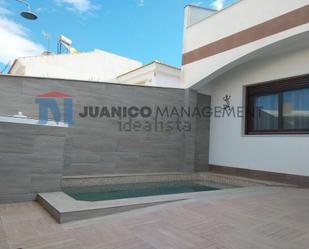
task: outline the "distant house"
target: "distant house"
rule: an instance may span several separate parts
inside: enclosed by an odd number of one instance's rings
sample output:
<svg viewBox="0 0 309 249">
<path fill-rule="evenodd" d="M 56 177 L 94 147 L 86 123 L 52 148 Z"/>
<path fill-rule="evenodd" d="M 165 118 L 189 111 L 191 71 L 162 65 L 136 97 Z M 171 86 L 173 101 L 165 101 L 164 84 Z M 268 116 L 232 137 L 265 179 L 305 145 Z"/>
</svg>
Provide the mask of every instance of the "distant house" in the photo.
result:
<svg viewBox="0 0 309 249">
<path fill-rule="evenodd" d="M 116 82 L 129 84 L 151 86 L 171 87 L 171 88 L 175 87 L 177 88 L 181 87 L 181 72 L 180 68 L 178 68 L 165 64 L 161 63 L 157 61 L 155 61 L 148 64 L 121 75 L 116 78 Z"/>
<path fill-rule="evenodd" d="M 25 76 L 42 77 L 53 78 L 70 79 L 92 81 L 103 81 L 107 82 L 117 77 L 117 76 L 142 66 L 142 63 L 139 61 L 120 56 L 104 51 L 96 49 L 94 51 L 88 52 L 69 54 L 45 54 L 38 56 L 17 58 L 7 74 Z"/>
<path fill-rule="evenodd" d="M 10 69 L 8 73 L 12 75 L 27 76 L 50 78 L 68 79 L 117 83 L 126 84 L 132 84 L 148 86 L 173 87 L 179 88 L 181 85 L 180 75 L 181 77 L 180 69 L 175 67 L 160 63 L 156 61 L 143 66 L 142 62 L 120 56 L 104 51 L 97 49 L 91 52 L 67 54 L 51 54 L 45 53 L 39 56 L 17 58 Z"/>
</svg>

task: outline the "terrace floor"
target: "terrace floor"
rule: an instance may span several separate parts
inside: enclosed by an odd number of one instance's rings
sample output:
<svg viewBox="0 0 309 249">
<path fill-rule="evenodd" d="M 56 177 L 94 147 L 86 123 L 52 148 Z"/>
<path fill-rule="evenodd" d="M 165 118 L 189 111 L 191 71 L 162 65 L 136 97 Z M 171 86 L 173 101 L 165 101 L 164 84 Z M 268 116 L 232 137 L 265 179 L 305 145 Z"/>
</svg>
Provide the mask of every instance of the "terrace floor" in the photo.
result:
<svg viewBox="0 0 309 249">
<path fill-rule="evenodd" d="M 64 224 L 57 224 L 44 209 L 35 202 L 0 205 L 0 249 L 6 249 L 119 249 L 123 248 L 128 249 L 181 249 L 185 248 L 194 249 L 256 249 L 260 248 L 267 249 L 308 249 L 309 241 L 309 190 L 277 187 L 261 187 L 263 188 L 231 189 L 216 198 L 207 198 L 207 193 L 191 200 L 157 206 L 99 218 Z"/>
</svg>

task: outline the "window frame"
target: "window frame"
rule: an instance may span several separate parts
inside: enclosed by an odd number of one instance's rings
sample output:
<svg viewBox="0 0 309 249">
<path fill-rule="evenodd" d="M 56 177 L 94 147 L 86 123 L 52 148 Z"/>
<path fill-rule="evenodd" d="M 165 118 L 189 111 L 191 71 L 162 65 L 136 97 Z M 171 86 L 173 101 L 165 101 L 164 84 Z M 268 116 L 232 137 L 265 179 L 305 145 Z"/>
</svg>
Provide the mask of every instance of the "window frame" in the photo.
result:
<svg viewBox="0 0 309 249">
<path fill-rule="evenodd" d="M 309 74 L 299 76 L 282 79 L 265 82 L 247 86 L 245 88 L 245 99 L 246 110 L 245 119 L 245 135 L 272 135 L 281 134 L 285 135 L 296 134 L 309 134 L 309 129 L 298 129 L 296 130 L 292 129 L 288 130 L 283 128 L 283 93 L 287 91 L 298 90 L 309 88 Z M 270 95 L 273 94 L 278 94 L 278 110 L 279 114 L 278 119 L 278 129 L 274 130 L 254 130 L 253 128 L 254 101 L 255 97 L 260 96 Z"/>
</svg>

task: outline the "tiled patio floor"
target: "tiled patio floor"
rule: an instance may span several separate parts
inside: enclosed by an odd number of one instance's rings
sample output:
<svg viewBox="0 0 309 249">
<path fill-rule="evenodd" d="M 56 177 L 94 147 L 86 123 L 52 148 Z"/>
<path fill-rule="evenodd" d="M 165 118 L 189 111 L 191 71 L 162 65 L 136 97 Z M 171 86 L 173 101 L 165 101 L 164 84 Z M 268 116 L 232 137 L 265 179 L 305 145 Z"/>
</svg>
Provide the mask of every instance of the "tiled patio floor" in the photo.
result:
<svg viewBox="0 0 309 249">
<path fill-rule="evenodd" d="M 197 249 L 309 249 L 309 190 L 286 188 L 265 188 L 257 193 L 236 194 L 234 197 L 232 189 L 228 198 L 222 198 L 207 200 L 207 195 L 193 200 L 164 205 L 101 218 L 59 225 L 35 202 L 16 204 L 8 204 L 0 205 L 0 249 L 7 249 L 106 249 L 169 249 L 173 248 L 180 249 L 186 248 Z"/>
</svg>

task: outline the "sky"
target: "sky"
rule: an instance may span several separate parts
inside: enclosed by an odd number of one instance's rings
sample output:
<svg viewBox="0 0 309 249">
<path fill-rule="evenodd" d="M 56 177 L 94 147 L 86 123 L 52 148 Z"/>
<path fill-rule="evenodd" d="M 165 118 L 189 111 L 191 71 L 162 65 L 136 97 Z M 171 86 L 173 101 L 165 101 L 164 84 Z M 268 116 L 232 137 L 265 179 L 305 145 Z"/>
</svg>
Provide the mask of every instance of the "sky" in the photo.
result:
<svg viewBox="0 0 309 249">
<path fill-rule="evenodd" d="M 80 52 L 91 51 L 96 48 L 141 61 L 145 64 L 155 60 L 175 66 L 181 66 L 182 39 L 184 7 L 188 4 L 192 4 L 219 10 L 233 3 L 234 0 L 186 0 L 27 0 L 33 11 L 40 17 L 35 21 L 30 21 L 20 17 L 20 12 L 25 10 L 26 6 L 14 0 L 0 0 L 0 73 L 7 63 L 11 63 L 16 57 L 31 56 L 37 55 L 47 49 L 47 40 L 43 37 L 44 32 L 50 34 L 50 50 L 55 53 L 57 49 L 57 39 L 61 33 L 71 39 L 75 48 Z M 219 24 L 216 28 L 221 28 Z"/>
</svg>

